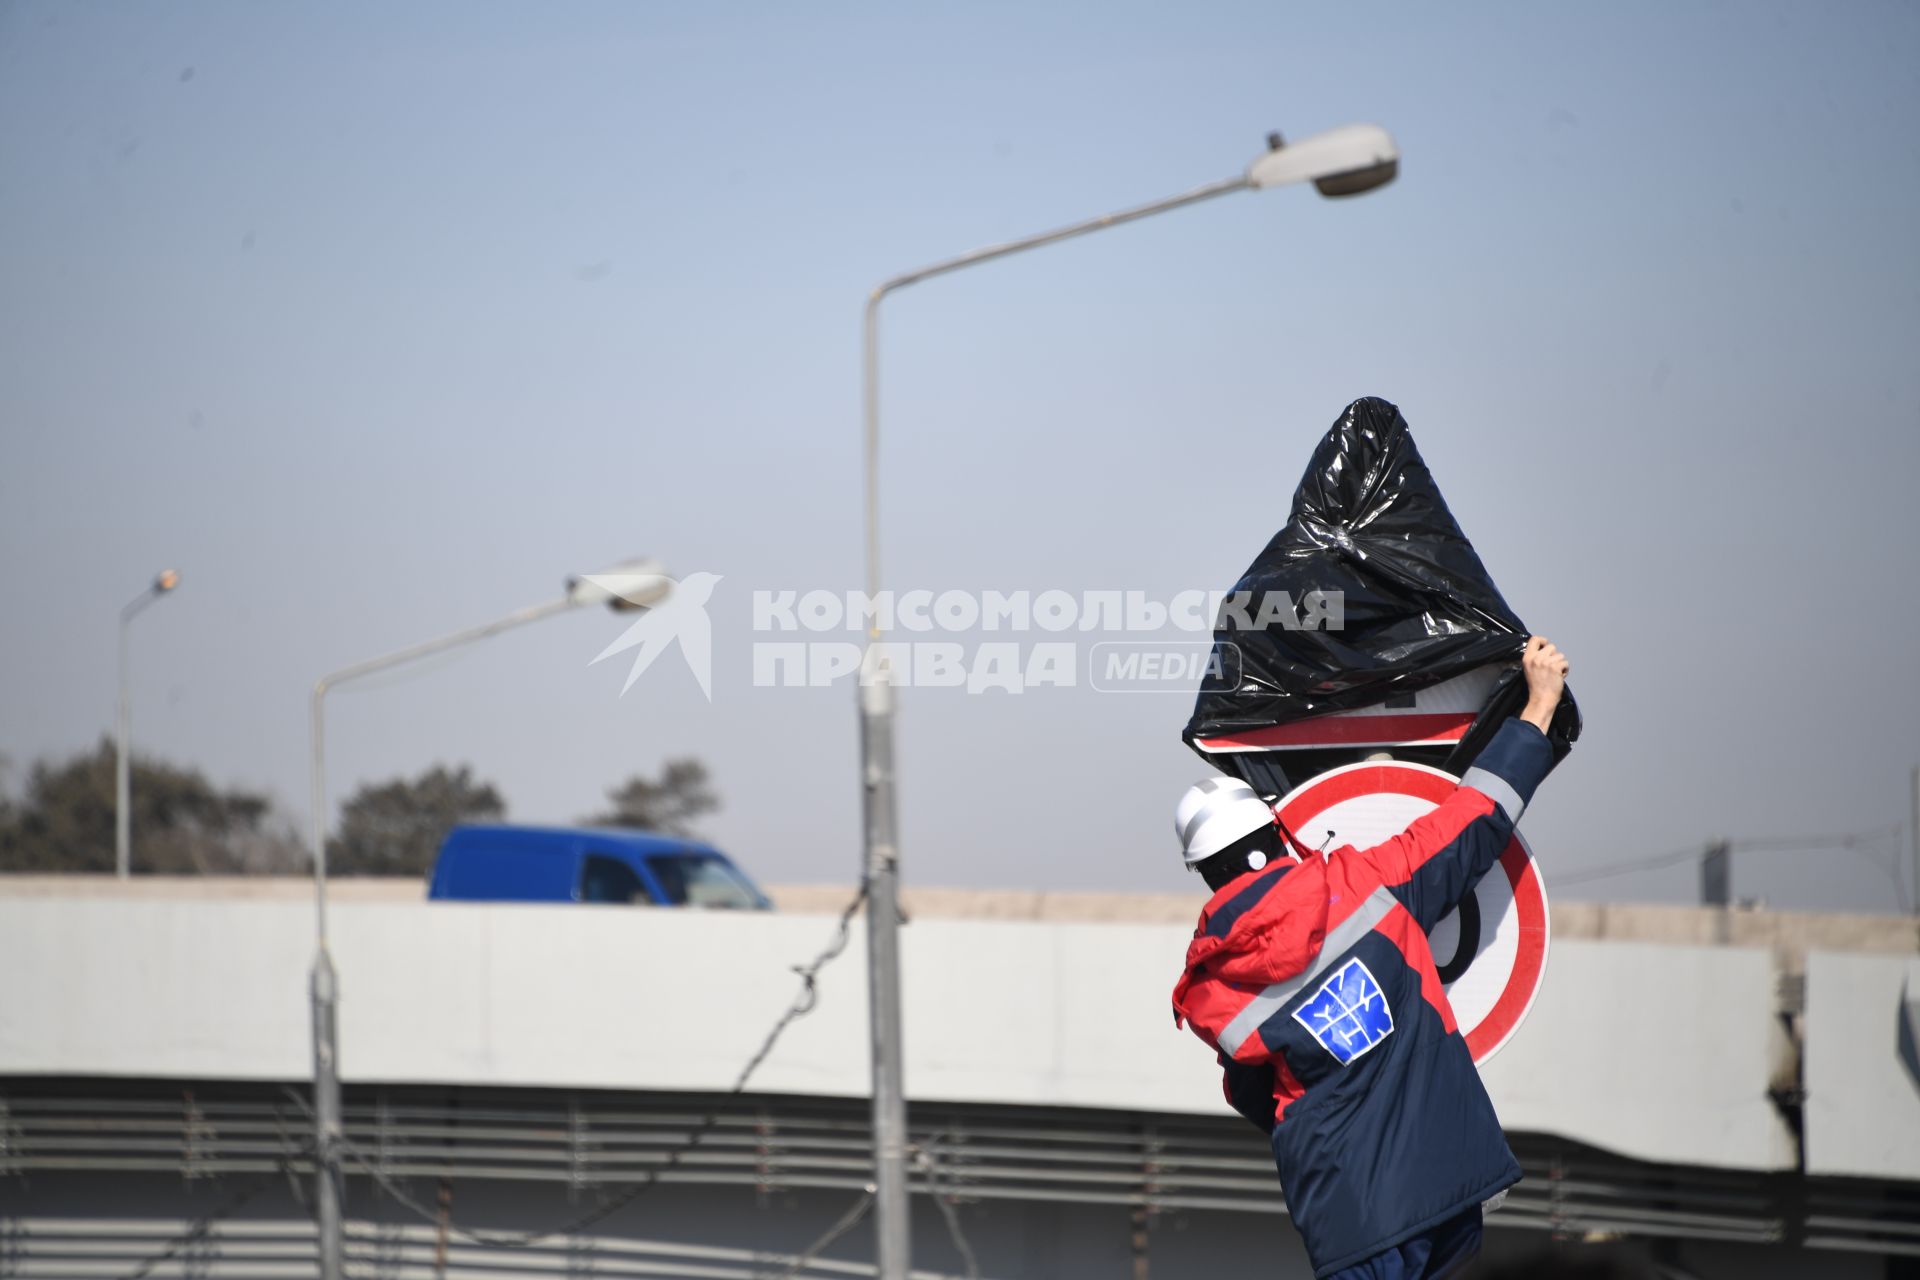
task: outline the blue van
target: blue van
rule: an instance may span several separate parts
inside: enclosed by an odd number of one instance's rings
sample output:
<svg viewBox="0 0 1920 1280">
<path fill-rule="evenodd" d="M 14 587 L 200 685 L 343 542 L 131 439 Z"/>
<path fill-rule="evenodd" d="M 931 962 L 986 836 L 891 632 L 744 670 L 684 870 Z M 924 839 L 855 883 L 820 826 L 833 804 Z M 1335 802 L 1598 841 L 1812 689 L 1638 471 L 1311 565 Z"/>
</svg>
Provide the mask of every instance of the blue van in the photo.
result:
<svg viewBox="0 0 1920 1280">
<path fill-rule="evenodd" d="M 543 828 L 499 825 L 463 825 L 454 828 L 443 841 L 429 881 L 428 899 L 442 900 L 645 904 L 715 909 L 770 910 L 772 905 L 759 888 L 720 851 L 695 841 L 631 829 L 609 828 Z"/>
</svg>

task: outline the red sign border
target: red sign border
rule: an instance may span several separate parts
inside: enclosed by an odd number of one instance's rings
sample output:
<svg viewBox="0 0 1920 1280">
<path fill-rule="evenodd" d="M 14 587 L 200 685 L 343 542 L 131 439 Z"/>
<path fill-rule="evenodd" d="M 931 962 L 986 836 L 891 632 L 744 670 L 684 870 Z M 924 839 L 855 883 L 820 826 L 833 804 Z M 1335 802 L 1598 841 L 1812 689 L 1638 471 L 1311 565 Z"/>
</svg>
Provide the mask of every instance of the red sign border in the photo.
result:
<svg viewBox="0 0 1920 1280">
<path fill-rule="evenodd" d="M 1542 937 L 1537 953 L 1530 954 L 1524 944 L 1518 949 L 1511 974 L 1494 1005 L 1465 1039 L 1476 1066 L 1484 1063 L 1510 1038 L 1537 998 L 1552 937 L 1543 884 L 1529 849 L 1517 830 L 1499 859 L 1511 887 L 1522 940 L 1535 931 Z M 1359 762 L 1322 773 L 1296 787 L 1274 807 L 1285 827 L 1307 839 L 1300 830 L 1302 818 L 1362 796 L 1390 792 L 1428 800 L 1437 807 L 1461 785 L 1458 778 L 1439 769 L 1407 761 Z M 1302 808 L 1311 797 L 1319 806 L 1309 812 Z M 1321 792 L 1331 789 L 1332 798 L 1322 798 Z"/>
</svg>

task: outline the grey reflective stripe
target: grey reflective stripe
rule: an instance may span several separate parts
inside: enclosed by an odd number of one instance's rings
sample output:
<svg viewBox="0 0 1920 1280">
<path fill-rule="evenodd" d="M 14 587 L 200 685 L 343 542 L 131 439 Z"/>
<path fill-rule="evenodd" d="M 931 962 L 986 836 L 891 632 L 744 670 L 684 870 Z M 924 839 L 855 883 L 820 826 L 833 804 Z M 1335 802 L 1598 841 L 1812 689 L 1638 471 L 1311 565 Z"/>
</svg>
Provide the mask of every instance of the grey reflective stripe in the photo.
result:
<svg viewBox="0 0 1920 1280">
<path fill-rule="evenodd" d="M 1203 823 L 1218 812 L 1216 804 L 1210 800 L 1203 803 L 1197 811 L 1190 816 L 1179 836 L 1183 848 L 1190 846 L 1193 837 Z M 1196 784 L 1194 789 L 1207 796 L 1230 786 L 1247 786 L 1235 779 L 1223 778 L 1211 778 Z M 1252 788 L 1247 788 L 1250 795 Z"/>
<path fill-rule="evenodd" d="M 1218 1038 L 1219 1047 L 1230 1057 L 1235 1056 L 1242 1045 L 1265 1021 L 1284 1006 L 1310 981 L 1328 968 L 1348 950 L 1359 942 L 1398 905 L 1398 899 L 1383 885 L 1376 889 L 1354 913 L 1325 935 L 1318 955 L 1299 974 L 1264 988 L 1235 1016 Z"/>
<path fill-rule="evenodd" d="M 1479 791 L 1495 801 L 1506 814 L 1511 822 L 1517 823 L 1525 807 L 1525 803 L 1514 788 L 1497 774 L 1478 766 L 1468 769 L 1461 779 L 1462 785 Z"/>
<path fill-rule="evenodd" d="M 1208 804 L 1203 804 L 1195 813 L 1191 815 L 1179 835 L 1180 842 L 1183 849 L 1190 848 L 1192 843 L 1192 837 L 1197 830 L 1212 814 L 1212 807 Z"/>
</svg>

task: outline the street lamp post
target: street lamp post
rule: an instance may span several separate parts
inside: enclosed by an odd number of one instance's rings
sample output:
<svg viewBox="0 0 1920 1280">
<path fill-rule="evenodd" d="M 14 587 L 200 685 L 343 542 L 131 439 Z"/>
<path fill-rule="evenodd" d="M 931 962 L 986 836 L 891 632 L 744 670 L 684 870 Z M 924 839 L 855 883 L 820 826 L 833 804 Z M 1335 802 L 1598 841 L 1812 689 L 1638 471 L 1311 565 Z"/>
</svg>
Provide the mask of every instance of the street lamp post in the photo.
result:
<svg viewBox="0 0 1920 1280">
<path fill-rule="evenodd" d="M 898 942 L 898 862 L 895 769 L 895 707 L 890 671 L 879 649 L 885 635 L 875 608 L 861 671 L 860 700 L 872 1070 L 872 1120 L 878 1274 L 881 1280 L 906 1280 L 910 1265 L 909 1199 L 906 1175 L 906 1113 L 902 1072 L 901 989 Z M 1233 193 L 1310 180 L 1326 196 L 1356 195 L 1387 183 L 1397 175 L 1399 153 L 1389 133 L 1376 125 L 1341 126 L 1288 146 L 1276 134 L 1243 174 L 1168 198 L 981 249 L 889 278 L 871 291 L 865 307 L 863 354 L 866 590 L 871 601 L 880 591 L 878 318 L 880 303 L 895 290 L 939 275 Z"/>
<path fill-rule="evenodd" d="M 142 610 L 180 585 L 180 574 L 175 570 L 167 569 L 158 574 L 149 588 L 124 606 L 120 613 L 118 653 L 119 688 L 117 726 L 116 796 L 116 875 L 124 879 L 130 875 L 131 862 L 130 839 L 130 623 Z"/>
<path fill-rule="evenodd" d="M 586 605 L 603 604 L 617 611 L 645 608 L 663 601 L 673 586 L 660 564 L 647 559 L 626 562 L 605 573 L 569 580 L 563 597 L 515 612 L 503 618 L 345 667 L 319 678 L 311 695 L 311 845 L 316 887 L 316 954 L 311 972 L 310 993 L 314 1052 L 315 1200 L 321 1280 L 343 1280 L 343 1250 L 340 1211 L 342 1180 L 339 1146 L 342 1134 L 336 1014 L 338 983 L 328 947 L 325 818 L 324 698 L 329 691 L 346 683 Z"/>
</svg>

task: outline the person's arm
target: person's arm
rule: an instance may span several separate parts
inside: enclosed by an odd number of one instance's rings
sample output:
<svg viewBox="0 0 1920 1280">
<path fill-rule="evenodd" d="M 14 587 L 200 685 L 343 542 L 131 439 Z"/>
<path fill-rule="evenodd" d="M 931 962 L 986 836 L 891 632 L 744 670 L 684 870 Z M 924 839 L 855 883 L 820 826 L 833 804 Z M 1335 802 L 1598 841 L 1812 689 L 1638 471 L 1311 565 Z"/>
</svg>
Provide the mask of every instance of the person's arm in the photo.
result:
<svg viewBox="0 0 1920 1280">
<path fill-rule="evenodd" d="M 1522 662 L 1530 697 L 1520 717 L 1504 724 L 1462 777 L 1461 786 L 1433 812 L 1411 824 L 1403 834 L 1361 853 L 1424 929 L 1429 929 L 1456 906 L 1500 857 L 1526 804 L 1553 765 L 1553 753 L 1545 734 L 1561 695 L 1569 664 L 1552 643 L 1537 635 L 1529 640 Z"/>
<path fill-rule="evenodd" d="M 1543 734 L 1547 733 L 1553 716 L 1560 702 L 1570 664 L 1557 647 L 1543 637 L 1530 637 L 1522 659 L 1522 665 L 1529 691 L 1528 702 L 1518 718 L 1535 726 Z"/>
</svg>

